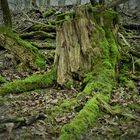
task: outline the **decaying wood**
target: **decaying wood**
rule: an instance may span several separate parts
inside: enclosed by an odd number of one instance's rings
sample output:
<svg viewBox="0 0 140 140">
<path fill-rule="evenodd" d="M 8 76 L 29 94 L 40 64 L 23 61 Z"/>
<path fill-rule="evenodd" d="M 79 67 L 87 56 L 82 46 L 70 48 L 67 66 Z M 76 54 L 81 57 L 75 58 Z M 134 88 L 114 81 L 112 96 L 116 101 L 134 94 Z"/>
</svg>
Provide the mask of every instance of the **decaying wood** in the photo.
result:
<svg viewBox="0 0 140 140">
<path fill-rule="evenodd" d="M 77 9 L 75 12 L 75 16 L 80 17 L 73 20 L 69 20 L 65 21 L 62 25 L 58 27 L 56 31 L 57 33 L 56 39 L 56 43 L 57 49 L 56 47 L 55 63 L 57 66 L 57 82 L 62 85 L 68 81 L 69 81 L 75 78 L 80 79 L 84 74 L 90 72 L 88 71 L 92 71 L 94 61 L 94 57 L 98 56 L 100 59 L 102 50 L 99 42 L 103 41 L 101 35 L 100 31 L 96 28 L 96 24 L 90 16 L 90 14 L 89 16 L 85 10 L 85 12 L 81 10 Z M 113 24 L 111 23 L 112 28 L 113 28 Z M 104 24 L 103 21 L 102 19 L 102 24 Z"/>
<path fill-rule="evenodd" d="M 0 38 L 1 46 L 5 48 L 7 50 L 11 52 L 17 59 L 18 60 L 19 60 L 26 66 L 34 69 L 38 69 L 45 67 L 45 60 L 41 54 L 39 53 L 38 49 L 32 46 L 31 44 L 24 41 L 17 37 L 16 39 L 13 34 L 13 37 L 6 34 L 0 34 Z M 38 64 L 37 60 L 38 62 L 37 58 L 38 59 L 42 60 L 43 64 L 41 67 Z"/>
<path fill-rule="evenodd" d="M 91 64 L 89 63 L 94 51 L 92 46 L 91 41 L 89 38 L 89 28 L 94 31 L 94 27 L 92 26 L 90 26 L 90 24 L 87 18 L 85 17 L 81 17 L 80 19 L 72 22 L 70 21 L 66 21 L 61 27 L 57 29 L 57 35 L 56 39 L 57 45 L 56 52 L 55 63 L 57 63 L 58 67 L 57 71 L 58 75 L 57 82 L 60 84 L 67 82 L 65 81 L 72 78 L 72 73 L 75 74 L 77 73 L 82 75 L 85 72 L 89 71 L 91 68 Z"/>
</svg>

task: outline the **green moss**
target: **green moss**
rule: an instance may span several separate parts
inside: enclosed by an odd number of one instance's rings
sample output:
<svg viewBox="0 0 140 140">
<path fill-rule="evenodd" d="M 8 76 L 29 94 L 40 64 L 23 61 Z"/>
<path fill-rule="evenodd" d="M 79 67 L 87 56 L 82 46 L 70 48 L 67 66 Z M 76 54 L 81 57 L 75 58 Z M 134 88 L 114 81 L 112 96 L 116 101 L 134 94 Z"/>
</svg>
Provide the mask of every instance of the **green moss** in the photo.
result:
<svg viewBox="0 0 140 140">
<path fill-rule="evenodd" d="M 60 21 L 66 19 L 64 20 L 73 19 L 75 17 L 75 13 L 73 12 L 67 12 L 65 13 L 64 13 L 57 15 L 56 21 Z"/>
<path fill-rule="evenodd" d="M 43 13 L 43 17 L 45 18 L 49 17 L 55 13 L 56 11 L 56 9 L 52 8 L 47 11 L 48 12 Z"/>
<path fill-rule="evenodd" d="M 70 80 L 66 82 L 64 86 L 69 89 L 72 87 L 73 87 L 74 83 L 74 81 Z"/>
<path fill-rule="evenodd" d="M 33 60 L 28 60 L 26 62 L 24 61 L 25 65 L 30 66 L 28 67 L 32 67 L 36 69 L 44 69 L 46 64 L 45 59 L 45 57 L 41 54 L 37 48 L 33 46 L 28 42 L 23 40 L 16 34 L 15 34 L 12 32 L 5 31 L 7 37 L 11 38 L 16 41 L 18 45 L 22 48 L 21 50 L 23 49 L 26 55 L 26 51 L 28 55 L 30 52 L 32 57 L 32 58 L 30 56 L 30 59 L 32 59 Z M 24 56 L 23 59 L 24 60 Z"/>
<path fill-rule="evenodd" d="M 20 122 L 21 123 L 26 121 L 24 117 L 20 117 L 22 118 L 18 118 L 14 121 L 16 122 Z"/>
<path fill-rule="evenodd" d="M 137 103 L 131 103 L 133 104 L 129 104 L 128 106 L 131 110 L 132 109 L 139 111 L 140 109 L 140 105 Z"/>
<path fill-rule="evenodd" d="M 71 101 L 64 100 L 62 104 L 60 105 L 60 109 L 61 107 L 63 111 L 65 109 L 66 110 L 68 110 L 66 109 L 71 110 L 73 106 L 77 105 L 77 103 L 76 99 L 74 100 L 69 100 Z"/>
<path fill-rule="evenodd" d="M 120 82 L 131 90 L 132 90 L 136 89 L 136 85 L 135 85 L 134 81 L 133 81 L 129 79 L 128 78 L 128 77 L 124 75 L 120 75 L 119 78 Z"/>
<path fill-rule="evenodd" d="M 0 75 L 0 84 L 3 83 L 7 82 L 6 81 L 5 78 Z"/>
<path fill-rule="evenodd" d="M 116 12 L 112 10 L 106 10 L 106 11 L 101 13 L 104 20 L 104 27 L 107 28 L 111 29 L 112 28 L 113 30 L 114 26 L 113 24 L 115 21 L 115 24 L 119 22 L 118 20 L 118 16 Z"/>
<path fill-rule="evenodd" d="M 17 36 L 16 35 L 15 39 L 18 44 L 23 46 L 24 47 L 28 49 L 27 51 L 30 51 L 34 56 L 34 60 L 31 60 L 34 62 L 31 62 L 35 64 L 35 67 L 42 69 L 44 68 L 46 64 L 45 59 L 45 57 L 40 53 L 39 52 L 37 48 L 33 46 L 28 42 L 24 41 L 20 38 Z"/>
<path fill-rule="evenodd" d="M 97 98 L 101 98 L 106 101 L 107 100 L 108 102 L 108 98 L 98 94 L 99 95 L 95 95 L 92 99 L 90 99 L 84 107 L 79 113 L 72 121 L 70 124 L 67 124 L 62 128 L 60 138 L 59 136 L 58 140 L 72 140 L 70 139 L 76 140 L 80 139 L 83 133 L 86 132 L 87 128 L 89 128 L 89 126 L 93 125 L 93 122 L 94 124 L 100 112 L 99 109 Z"/>
<path fill-rule="evenodd" d="M 44 25 L 40 24 L 36 24 L 32 26 L 29 30 L 30 31 L 42 31 L 55 32 L 56 30 L 56 26 L 49 24 Z"/>
<path fill-rule="evenodd" d="M 39 75 L 36 74 L 23 80 L 18 80 L 8 83 L 3 84 L 0 88 L 0 94 L 15 93 L 19 93 L 32 90 L 35 89 L 44 88 L 48 87 L 53 84 L 56 79 L 56 71 L 54 70 L 51 71 L 46 74 L 42 75 L 41 74 Z"/>
<path fill-rule="evenodd" d="M 115 66 L 118 60 L 119 59 L 115 59 L 118 58 L 119 54 L 119 52 L 117 46 L 116 40 L 116 36 L 114 32 L 115 31 L 113 31 L 110 29 L 106 29 L 105 32 L 106 37 L 108 41 L 110 48 L 110 54 L 112 59 L 110 60 L 112 60 L 111 63 L 114 67 Z"/>
<path fill-rule="evenodd" d="M 64 125 L 64 126 L 61 131 L 60 138 L 59 136 L 58 140 L 69 140 L 71 139 L 76 140 L 81 139 L 81 137 L 92 124 L 96 121 L 98 117 L 100 112 L 99 103 L 97 99 L 99 98 L 104 101 L 107 102 L 109 101 L 112 90 L 114 88 L 115 84 L 115 66 L 117 62 L 118 56 L 118 49 L 116 43 L 116 38 L 115 34 L 113 30 L 113 21 L 115 18 L 116 14 L 111 11 L 105 11 L 105 13 L 97 13 L 97 9 L 96 8 L 91 10 L 94 13 L 90 13 L 90 18 L 94 24 L 95 29 L 93 30 L 96 31 L 90 34 L 94 35 L 92 37 L 92 41 L 93 49 L 98 48 L 99 48 L 100 56 L 99 53 L 95 53 L 92 60 L 91 61 L 93 65 L 91 72 L 85 74 L 83 83 L 85 87 L 82 92 L 78 94 L 77 98 L 81 98 L 83 96 L 90 96 L 91 98 L 85 105 L 81 111 L 75 117 L 69 124 Z M 88 14 L 86 10 L 88 10 L 83 8 L 81 13 L 79 12 L 82 18 L 81 14 L 82 12 L 84 16 L 85 15 Z M 103 19 L 103 23 L 101 27 L 101 18 Z"/>
</svg>

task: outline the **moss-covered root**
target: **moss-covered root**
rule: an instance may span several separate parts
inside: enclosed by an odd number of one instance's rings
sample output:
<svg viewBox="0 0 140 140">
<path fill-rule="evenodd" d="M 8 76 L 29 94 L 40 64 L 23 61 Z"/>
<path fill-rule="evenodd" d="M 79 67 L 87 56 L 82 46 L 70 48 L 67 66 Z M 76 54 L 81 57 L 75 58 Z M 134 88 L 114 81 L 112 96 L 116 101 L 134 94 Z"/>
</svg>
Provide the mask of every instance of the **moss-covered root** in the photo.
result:
<svg viewBox="0 0 140 140">
<path fill-rule="evenodd" d="M 0 34 L 0 38 L 1 46 L 5 48 L 5 49 L 9 51 L 19 60 L 26 66 L 32 69 L 36 69 L 41 70 L 39 69 L 44 69 L 46 64 L 45 59 L 45 57 L 41 54 L 37 48 L 33 46 L 28 42 L 25 41 L 20 38 L 15 34 L 11 32 L 12 33 L 7 33 L 7 32 L 4 34 Z"/>
<path fill-rule="evenodd" d="M 3 79 L 5 78 L 0 75 L 0 84 L 3 83 L 7 82 L 5 81 L 7 80 Z"/>
<path fill-rule="evenodd" d="M 72 121 L 70 124 L 63 125 L 65 126 L 62 128 L 60 138 L 59 136 L 58 140 L 76 140 L 81 139 L 82 134 L 84 134 L 84 133 L 89 127 L 90 126 L 96 121 L 99 115 L 99 103 L 97 99 L 97 98 L 101 98 L 102 100 L 107 101 L 109 100 L 109 96 L 105 96 L 104 94 L 104 96 L 100 94 L 96 94 L 93 98 L 88 101 L 84 107 L 79 113 Z"/>
<path fill-rule="evenodd" d="M 32 76 L 27 78 L 23 80 L 18 80 L 8 83 L 3 84 L 0 88 L 0 95 L 3 95 L 9 93 L 19 93 L 29 91 L 34 89 L 45 88 L 51 86 L 56 80 L 56 72 L 53 68 L 53 70 L 47 73 L 48 74 L 41 75 L 41 74 L 39 75 L 35 74 L 37 75 L 32 75 Z"/>
</svg>

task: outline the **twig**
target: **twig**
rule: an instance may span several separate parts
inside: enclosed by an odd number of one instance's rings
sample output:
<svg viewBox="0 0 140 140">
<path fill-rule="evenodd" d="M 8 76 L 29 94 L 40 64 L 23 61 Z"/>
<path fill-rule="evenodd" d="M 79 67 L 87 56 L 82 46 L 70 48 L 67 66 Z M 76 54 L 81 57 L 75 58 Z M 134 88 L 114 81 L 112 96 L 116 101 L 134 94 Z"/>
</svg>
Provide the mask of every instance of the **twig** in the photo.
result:
<svg viewBox="0 0 140 140">
<path fill-rule="evenodd" d="M 128 36 L 125 38 L 130 39 L 140 39 L 140 36 Z"/>
<path fill-rule="evenodd" d="M 126 40 L 124 36 L 120 33 L 118 33 L 118 34 L 122 39 L 126 45 L 130 47 L 130 45 Z"/>
<path fill-rule="evenodd" d="M 35 21 L 31 19 L 30 18 L 26 13 L 22 11 L 23 15 L 26 17 L 25 21 L 30 21 L 28 22 L 40 24 L 44 26 L 46 26 L 46 24 L 36 21 Z"/>
</svg>

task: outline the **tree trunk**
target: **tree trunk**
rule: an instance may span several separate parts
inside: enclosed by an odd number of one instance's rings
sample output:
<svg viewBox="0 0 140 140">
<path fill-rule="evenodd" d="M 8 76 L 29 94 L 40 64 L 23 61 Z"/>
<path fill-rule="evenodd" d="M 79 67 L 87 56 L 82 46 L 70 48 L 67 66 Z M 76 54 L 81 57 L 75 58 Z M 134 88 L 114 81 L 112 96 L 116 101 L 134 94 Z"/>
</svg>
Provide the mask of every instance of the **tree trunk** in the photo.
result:
<svg viewBox="0 0 140 140">
<path fill-rule="evenodd" d="M 8 2 L 7 0 L 0 0 L 1 8 L 3 13 L 3 17 L 4 23 L 6 27 L 11 28 L 12 26 L 12 21 L 10 12 Z"/>
<path fill-rule="evenodd" d="M 33 46 L 29 43 L 25 41 L 24 41 L 17 36 L 15 35 L 11 35 L 12 33 L 10 34 L 0 34 L 0 38 L 1 46 L 3 47 L 11 53 L 18 59 L 16 60 L 19 60 L 26 66 L 33 69 L 44 69 L 45 67 L 45 60 L 43 56 L 39 53 L 38 49 Z"/>
</svg>

